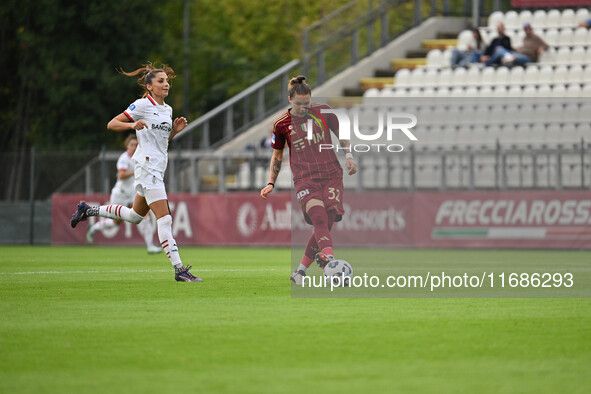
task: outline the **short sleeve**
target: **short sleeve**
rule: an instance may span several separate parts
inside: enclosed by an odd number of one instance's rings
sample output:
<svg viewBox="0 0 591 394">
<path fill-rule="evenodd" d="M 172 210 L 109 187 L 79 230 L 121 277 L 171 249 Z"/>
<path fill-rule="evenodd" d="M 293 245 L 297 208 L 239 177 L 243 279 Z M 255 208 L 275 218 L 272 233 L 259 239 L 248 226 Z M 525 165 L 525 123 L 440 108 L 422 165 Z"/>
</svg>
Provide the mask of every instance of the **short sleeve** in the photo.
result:
<svg viewBox="0 0 591 394">
<path fill-rule="evenodd" d="M 117 162 L 117 170 L 127 170 L 129 167 L 129 157 L 125 151 L 119 158 Z"/>
<path fill-rule="evenodd" d="M 138 99 L 133 103 L 123 112 L 132 122 L 136 122 L 139 120 L 143 119 L 146 112 L 146 100 L 142 99 Z"/>
<path fill-rule="evenodd" d="M 283 150 L 285 146 L 285 137 L 281 132 L 281 128 L 279 125 L 275 124 L 273 127 L 273 132 L 271 141 L 271 145 L 273 149 L 279 150 Z"/>
</svg>

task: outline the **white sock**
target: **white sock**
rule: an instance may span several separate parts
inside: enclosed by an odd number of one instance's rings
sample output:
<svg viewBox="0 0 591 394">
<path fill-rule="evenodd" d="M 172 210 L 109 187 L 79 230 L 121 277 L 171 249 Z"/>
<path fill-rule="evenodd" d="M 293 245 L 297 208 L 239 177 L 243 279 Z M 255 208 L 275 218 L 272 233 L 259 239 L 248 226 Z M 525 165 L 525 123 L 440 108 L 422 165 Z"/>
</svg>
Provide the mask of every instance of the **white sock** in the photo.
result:
<svg viewBox="0 0 591 394">
<path fill-rule="evenodd" d="M 305 272 L 307 271 L 308 267 L 304 266 L 306 265 L 300 264 L 296 271 L 296 272 L 302 270 Z"/>
<path fill-rule="evenodd" d="M 142 236 L 143 237 L 147 247 L 155 246 L 153 244 L 153 228 L 151 218 L 149 214 L 137 225 L 137 227 L 139 232 Z"/>
<path fill-rule="evenodd" d="M 167 215 L 157 220 L 158 232 L 158 236 L 161 243 L 162 248 L 169 258 L 172 265 L 176 268 L 180 268 L 182 264 L 178 250 L 177 244 L 172 235 L 172 217 L 169 215 Z"/>
<path fill-rule="evenodd" d="M 121 205 L 115 204 L 100 206 L 98 216 L 119 220 L 124 220 L 136 224 L 138 224 L 142 221 L 143 217 L 137 213 L 132 209 Z"/>
</svg>

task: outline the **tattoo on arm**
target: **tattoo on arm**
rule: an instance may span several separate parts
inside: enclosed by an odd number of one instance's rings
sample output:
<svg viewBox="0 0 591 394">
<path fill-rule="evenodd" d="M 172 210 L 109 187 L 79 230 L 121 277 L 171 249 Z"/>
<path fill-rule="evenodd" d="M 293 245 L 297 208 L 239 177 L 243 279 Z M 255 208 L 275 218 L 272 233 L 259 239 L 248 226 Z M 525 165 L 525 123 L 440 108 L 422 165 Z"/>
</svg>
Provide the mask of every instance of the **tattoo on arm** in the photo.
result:
<svg viewBox="0 0 591 394">
<path fill-rule="evenodd" d="M 282 163 L 282 161 L 277 159 L 278 158 L 273 157 L 271 165 L 271 182 L 275 182 L 278 175 L 280 171 Z"/>
</svg>

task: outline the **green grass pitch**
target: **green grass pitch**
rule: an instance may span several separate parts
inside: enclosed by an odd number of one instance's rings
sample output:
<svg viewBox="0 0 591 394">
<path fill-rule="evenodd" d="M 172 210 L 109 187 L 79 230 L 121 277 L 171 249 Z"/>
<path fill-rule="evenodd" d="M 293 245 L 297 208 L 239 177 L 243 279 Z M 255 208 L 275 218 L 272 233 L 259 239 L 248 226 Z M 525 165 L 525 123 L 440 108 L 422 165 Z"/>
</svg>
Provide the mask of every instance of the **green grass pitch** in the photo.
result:
<svg viewBox="0 0 591 394">
<path fill-rule="evenodd" d="M 246 392 L 250 393 L 415 392 L 482 393 L 487 392 L 587 392 L 591 386 L 591 303 L 589 299 L 508 299 L 364 298 L 311 299 L 290 297 L 290 249 L 221 248 L 181 248 L 183 261 L 195 263 L 194 273 L 204 278 L 204 283 L 176 283 L 171 268 L 164 255 L 147 255 L 143 248 L 71 247 L 0 247 L 0 393 L 97 393 Z M 473 259 L 477 251 L 391 251 L 419 261 L 432 259 L 434 255 L 456 260 Z M 487 251 L 487 258 L 523 259 L 541 252 Z M 562 259 L 576 258 L 591 261 L 590 252 L 554 252 Z"/>
</svg>

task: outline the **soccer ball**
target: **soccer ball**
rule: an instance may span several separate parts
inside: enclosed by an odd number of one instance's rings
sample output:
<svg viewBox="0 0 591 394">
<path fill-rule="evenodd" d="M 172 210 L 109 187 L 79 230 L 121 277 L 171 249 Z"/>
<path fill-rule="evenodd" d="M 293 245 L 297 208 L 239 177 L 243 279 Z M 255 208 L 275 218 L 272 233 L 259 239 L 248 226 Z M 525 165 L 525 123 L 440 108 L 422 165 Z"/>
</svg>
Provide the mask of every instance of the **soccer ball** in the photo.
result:
<svg viewBox="0 0 591 394">
<path fill-rule="evenodd" d="M 325 266 L 324 271 L 324 276 L 326 281 L 331 281 L 333 286 L 338 287 L 349 287 L 351 284 L 351 279 L 353 275 L 353 270 L 351 265 L 345 260 L 340 259 L 331 261 Z"/>
</svg>

